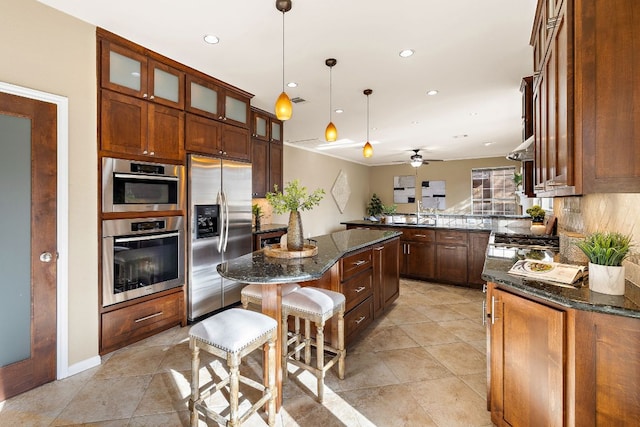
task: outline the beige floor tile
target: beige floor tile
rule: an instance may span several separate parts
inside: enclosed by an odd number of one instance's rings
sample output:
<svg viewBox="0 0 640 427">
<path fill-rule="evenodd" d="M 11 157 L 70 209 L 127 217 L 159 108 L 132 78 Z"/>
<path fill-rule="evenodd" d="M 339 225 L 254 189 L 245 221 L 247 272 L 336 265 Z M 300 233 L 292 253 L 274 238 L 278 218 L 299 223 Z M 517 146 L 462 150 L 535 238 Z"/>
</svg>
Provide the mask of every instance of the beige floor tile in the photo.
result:
<svg viewBox="0 0 640 427">
<path fill-rule="evenodd" d="M 59 426 L 128 418 L 132 416 L 151 380 L 151 374 L 142 376 L 102 379 L 91 378 L 81 389 L 78 394 L 59 415 L 52 425 Z"/>
<path fill-rule="evenodd" d="M 401 383 L 421 381 L 454 375 L 422 347 L 384 351 L 376 354 L 381 360 L 393 373 Z"/>
<path fill-rule="evenodd" d="M 116 352 L 103 364 L 95 375 L 96 379 L 119 378 L 127 376 L 135 376 L 155 373 L 165 356 L 170 347 L 162 346 L 135 346 L 122 349 Z"/>
<path fill-rule="evenodd" d="M 135 416 L 129 420 L 128 427 L 144 427 L 175 426 L 188 426 L 189 424 L 190 415 L 188 410 L 179 410 L 181 411 L 141 416 Z M 203 421 L 202 426 L 206 425 Z"/>
<path fill-rule="evenodd" d="M 461 314 L 472 321 L 482 323 L 483 313 L 482 300 L 478 301 L 470 302 L 468 303 L 452 304 L 449 306 L 451 310 Z"/>
<path fill-rule="evenodd" d="M 435 322 L 441 322 L 448 321 L 465 319 L 466 318 L 463 314 L 451 309 L 455 304 L 444 304 L 442 305 L 433 305 L 424 310 L 424 314 L 431 320 Z"/>
<path fill-rule="evenodd" d="M 478 393 L 481 398 L 486 399 L 487 393 L 487 376 L 485 372 L 479 374 L 465 375 L 459 376 L 459 378 L 475 391 Z"/>
<path fill-rule="evenodd" d="M 491 425 L 490 414 L 486 409 L 486 401 L 460 379 L 455 377 L 449 377 L 440 379 L 426 381 L 414 384 L 412 389 L 414 398 L 428 413 L 438 426 L 480 426 Z"/>
<path fill-rule="evenodd" d="M 190 394 L 190 372 L 171 371 L 155 374 L 152 378 L 150 383 L 143 395 L 134 413 L 134 416 L 141 416 L 171 412 L 188 410 L 188 402 Z"/>
<path fill-rule="evenodd" d="M 345 380 L 339 380 L 333 371 L 325 377 L 325 383 L 327 387 L 337 392 L 362 388 L 373 387 L 395 384 L 399 382 L 389 367 L 382 363 L 377 354 L 371 353 L 359 353 L 355 354 L 347 355 L 346 364 Z"/>
<path fill-rule="evenodd" d="M 485 326 L 478 322 L 474 322 L 468 319 L 463 319 L 451 321 L 439 322 L 438 325 L 449 331 L 461 340 L 466 342 L 482 340 L 486 335 Z"/>
<path fill-rule="evenodd" d="M 389 327 L 379 327 L 365 332 L 365 336 L 358 340 L 357 344 L 348 349 L 348 354 L 365 353 L 395 349 L 417 347 L 418 345 L 415 340 L 408 336 L 406 332 L 398 326 L 394 325 Z"/>
<path fill-rule="evenodd" d="M 460 341 L 459 338 L 441 326 L 440 327 L 437 323 L 429 322 L 422 323 L 401 325 L 400 327 L 405 331 L 405 333 L 419 344 L 423 346 L 429 346 Z"/>
<path fill-rule="evenodd" d="M 467 343 L 458 342 L 428 347 L 425 349 L 441 363 L 456 375 L 465 375 L 481 373 L 486 371 L 486 356 Z"/>
<path fill-rule="evenodd" d="M 385 313 L 385 317 L 396 325 L 414 323 L 419 323 L 431 321 L 426 315 L 419 305 L 413 306 L 405 304 L 398 304 L 393 306 L 393 308 Z"/>
</svg>

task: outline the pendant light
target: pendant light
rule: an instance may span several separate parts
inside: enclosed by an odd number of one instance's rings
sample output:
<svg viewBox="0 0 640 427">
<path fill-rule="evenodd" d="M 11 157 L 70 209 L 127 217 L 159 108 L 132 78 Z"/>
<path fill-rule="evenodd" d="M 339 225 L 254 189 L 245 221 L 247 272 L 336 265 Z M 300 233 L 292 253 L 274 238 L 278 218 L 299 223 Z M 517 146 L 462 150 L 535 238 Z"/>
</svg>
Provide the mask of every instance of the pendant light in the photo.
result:
<svg viewBox="0 0 640 427">
<path fill-rule="evenodd" d="M 363 148 L 363 155 L 365 158 L 369 158 L 373 156 L 373 148 L 369 141 L 369 95 L 371 95 L 373 91 L 370 89 L 366 89 L 362 92 L 367 96 L 367 139 L 365 144 Z"/>
<path fill-rule="evenodd" d="M 333 58 L 325 59 L 325 64 L 329 67 L 330 71 L 330 87 L 329 94 L 330 98 L 329 109 L 330 112 L 329 117 L 329 123 L 326 128 L 325 133 L 325 138 L 327 142 L 333 142 L 337 140 L 338 133 L 336 128 L 332 121 L 332 68 L 337 64 L 337 60 Z"/>
<path fill-rule="evenodd" d="M 284 21 L 285 13 L 292 8 L 292 0 L 276 0 L 275 4 L 277 9 L 282 12 L 283 23 L 282 24 L 282 92 L 275 102 L 275 113 L 277 118 L 284 121 L 290 119 L 292 115 L 292 103 L 285 91 L 285 78 L 284 74 L 285 54 L 285 34 Z"/>
</svg>

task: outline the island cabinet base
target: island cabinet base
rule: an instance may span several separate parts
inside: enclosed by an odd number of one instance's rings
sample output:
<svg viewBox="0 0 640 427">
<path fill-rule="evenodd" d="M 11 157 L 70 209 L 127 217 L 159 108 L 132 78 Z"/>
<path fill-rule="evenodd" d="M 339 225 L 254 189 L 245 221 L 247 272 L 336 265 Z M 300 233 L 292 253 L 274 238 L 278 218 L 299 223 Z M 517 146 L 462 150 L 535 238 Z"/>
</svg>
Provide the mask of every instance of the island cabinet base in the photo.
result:
<svg viewBox="0 0 640 427">
<path fill-rule="evenodd" d="M 493 423 L 498 426 L 539 425 L 592 427 L 599 426 L 637 426 L 640 418 L 640 392 L 637 387 L 640 376 L 640 319 L 582 310 L 558 305 L 504 285 L 489 282 L 487 292 L 487 334 L 488 403 Z"/>
<path fill-rule="evenodd" d="M 301 283 L 301 286 L 313 286 L 344 293 L 346 301 L 345 322 L 345 343 L 348 347 L 373 321 L 387 310 L 399 295 L 399 237 L 363 248 L 345 255 L 319 279 Z M 337 345 L 337 319 L 333 318 L 329 326 L 325 326 L 325 340 L 335 346 Z M 293 326 L 290 319 L 289 328 Z M 377 308 L 374 311 L 374 302 Z"/>
</svg>

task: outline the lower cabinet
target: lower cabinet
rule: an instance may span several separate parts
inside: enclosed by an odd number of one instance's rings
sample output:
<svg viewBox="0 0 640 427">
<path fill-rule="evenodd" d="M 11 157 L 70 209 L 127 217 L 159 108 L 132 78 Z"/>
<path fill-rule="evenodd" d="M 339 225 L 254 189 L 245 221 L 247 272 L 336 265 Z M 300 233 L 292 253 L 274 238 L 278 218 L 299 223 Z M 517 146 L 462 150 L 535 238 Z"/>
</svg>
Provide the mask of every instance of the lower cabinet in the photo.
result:
<svg viewBox="0 0 640 427">
<path fill-rule="evenodd" d="M 479 287 L 483 286 L 486 282 L 481 277 L 484 266 L 486 252 L 490 236 L 490 232 L 480 231 L 469 231 L 469 247 L 467 271 L 467 283 L 472 286 L 475 285 Z"/>
<path fill-rule="evenodd" d="M 376 318 L 399 297 L 399 272 L 400 266 L 398 254 L 399 254 L 399 239 L 381 245 L 375 246 L 372 251 L 373 255 L 373 298 L 374 314 Z"/>
<path fill-rule="evenodd" d="M 487 319 L 488 404 L 492 421 L 496 426 L 576 426 L 585 427 L 608 426 L 637 426 L 640 418 L 640 401 L 638 397 L 638 380 L 640 376 L 640 319 L 563 307 L 527 296 L 489 282 L 486 301 Z"/>
<path fill-rule="evenodd" d="M 179 324 L 186 325 L 184 295 L 182 288 L 180 291 L 103 313 L 101 317 L 101 331 L 100 354 L 105 354 Z"/>
</svg>

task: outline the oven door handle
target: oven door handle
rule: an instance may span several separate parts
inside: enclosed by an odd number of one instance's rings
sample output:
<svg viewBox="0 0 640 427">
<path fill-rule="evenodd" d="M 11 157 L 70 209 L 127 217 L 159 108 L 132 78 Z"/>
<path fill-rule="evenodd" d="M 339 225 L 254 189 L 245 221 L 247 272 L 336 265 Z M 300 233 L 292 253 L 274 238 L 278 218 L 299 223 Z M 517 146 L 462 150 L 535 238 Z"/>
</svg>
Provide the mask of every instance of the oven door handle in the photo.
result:
<svg viewBox="0 0 640 427">
<path fill-rule="evenodd" d="M 154 235 L 139 236 L 133 237 L 114 238 L 114 243 L 120 243 L 140 241 L 147 240 L 154 240 L 159 239 L 179 236 L 179 232 L 172 232 L 170 233 Z"/>
<path fill-rule="evenodd" d="M 225 237 L 225 231 L 224 227 L 225 219 L 225 214 L 224 209 L 220 209 L 220 214 L 219 218 L 220 224 L 220 231 L 217 248 L 218 252 L 221 253 L 223 249 L 222 250 Z M 218 192 L 216 200 L 216 204 L 223 206 L 223 200 L 222 196 L 220 192 Z"/>
<path fill-rule="evenodd" d="M 164 181 L 178 181 L 180 178 L 173 176 L 162 176 L 146 175 L 130 174 L 118 173 L 114 173 L 114 177 L 118 178 L 133 179 L 157 180 Z"/>
<path fill-rule="evenodd" d="M 224 229 L 225 231 L 223 250 L 223 252 L 226 252 L 227 245 L 228 241 L 229 227 L 229 208 L 226 194 L 223 190 L 222 193 L 223 201 L 224 205 L 225 219 L 226 220 Z"/>
</svg>

